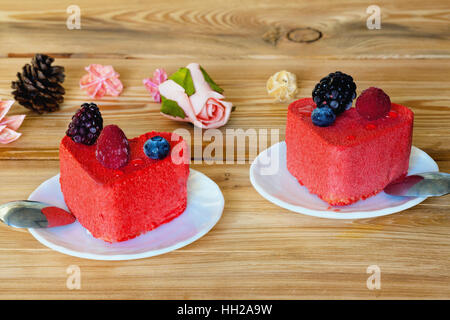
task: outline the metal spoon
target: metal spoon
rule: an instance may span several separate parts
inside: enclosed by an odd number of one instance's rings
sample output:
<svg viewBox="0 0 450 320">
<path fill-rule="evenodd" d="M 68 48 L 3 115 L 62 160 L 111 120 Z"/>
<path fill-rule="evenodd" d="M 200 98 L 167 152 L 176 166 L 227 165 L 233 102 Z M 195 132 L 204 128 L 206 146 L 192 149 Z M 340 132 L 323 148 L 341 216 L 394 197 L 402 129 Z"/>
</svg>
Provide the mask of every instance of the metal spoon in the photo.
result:
<svg viewBox="0 0 450 320">
<path fill-rule="evenodd" d="M 384 192 L 391 195 L 402 196 L 415 196 L 419 197 L 434 196 L 441 196 L 450 193 L 450 174 L 441 172 L 429 172 L 425 173 L 421 173 L 408 176 L 401 181 L 392 183 L 385 188 Z"/>
<path fill-rule="evenodd" d="M 72 214 L 60 208 L 41 202 L 35 201 L 22 200 L 10 202 L 0 205 L 0 220 L 10 226 L 18 228 L 50 228 L 69 224 L 73 223 L 76 219 Z"/>
</svg>

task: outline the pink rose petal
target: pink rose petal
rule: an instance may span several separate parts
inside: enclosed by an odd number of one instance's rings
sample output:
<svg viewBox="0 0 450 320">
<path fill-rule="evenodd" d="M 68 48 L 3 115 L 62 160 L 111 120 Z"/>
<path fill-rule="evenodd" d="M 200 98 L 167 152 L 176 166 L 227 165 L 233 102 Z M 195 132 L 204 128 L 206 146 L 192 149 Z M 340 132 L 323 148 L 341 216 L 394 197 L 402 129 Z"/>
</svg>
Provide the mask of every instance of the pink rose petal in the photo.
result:
<svg viewBox="0 0 450 320">
<path fill-rule="evenodd" d="M 7 144 L 12 142 L 18 139 L 21 135 L 22 134 L 8 128 L 3 128 L 0 133 L 0 143 L 3 144 Z"/>
<path fill-rule="evenodd" d="M 9 111 L 14 102 L 14 100 L 7 100 L 5 101 L 0 101 L 0 120 L 2 120 Z"/>
<path fill-rule="evenodd" d="M 10 109 L 14 102 L 14 100 L 8 100 L 6 101 L 0 101 L 0 144 L 6 144 L 12 142 L 18 139 L 21 135 L 21 133 L 17 133 L 16 131 L 21 125 L 26 115 L 16 115 L 7 117 L 6 115 Z"/>
<path fill-rule="evenodd" d="M 0 125 L 5 125 L 9 128 L 13 130 L 17 130 L 20 127 L 24 120 L 25 116 L 26 115 L 12 115 L 14 116 L 4 117 L 2 121 L 0 121 Z"/>
</svg>

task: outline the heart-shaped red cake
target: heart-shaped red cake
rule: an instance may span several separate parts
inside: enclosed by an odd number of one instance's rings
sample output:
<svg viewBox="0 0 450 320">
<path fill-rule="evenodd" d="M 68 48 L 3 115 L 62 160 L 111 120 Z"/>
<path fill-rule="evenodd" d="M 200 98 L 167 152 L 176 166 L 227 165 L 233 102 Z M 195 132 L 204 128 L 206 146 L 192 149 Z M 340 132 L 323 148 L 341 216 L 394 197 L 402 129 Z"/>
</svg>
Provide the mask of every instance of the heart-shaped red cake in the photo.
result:
<svg viewBox="0 0 450 320">
<path fill-rule="evenodd" d="M 392 103 L 390 111 L 386 116 L 372 121 L 365 119 L 357 111 L 355 107 L 341 113 L 332 125 L 325 127 L 315 126 L 311 119 L 311 112 L 317 107 L 311 98 L 304 98 L 296 101 L 289 105 L 286 130 L 287 160 L 287 168 L 294 177 L 312 193 L 317 195 L 322 199 L 332 205 L 347 205 L 376 194 L 384 189 L 389 183 L 407 174 L 411 149 L 413 121 L 413 112 L 405 106 Z"/>
<path fill-rule="evenodd" d="M 74 142 L 68 135 L 63 138 L 60 145 L 60 182 L 65 201 L 68 207 L 82 225 L 95 237 L 110 242 L 124 241 L 135 237 L 173 219 L 178 216 L 185 210 L 187 203 L 187 182 L 189 174 L 189 154 L 186 143 L 182 138 L 174 134 L 161 132 L 150 132 L 128 141 L 129 147 L 129 162 L 118 169 L 110 169 L 102 165 L 96 157 L 96 145 L 88 145 Z M 150 139 L 157 136 L 166 139 L 170 145 L 170 153 L 163 159 L 153 159 L 147 156 L 144 151 L 144 144 Z"/>
</svg>

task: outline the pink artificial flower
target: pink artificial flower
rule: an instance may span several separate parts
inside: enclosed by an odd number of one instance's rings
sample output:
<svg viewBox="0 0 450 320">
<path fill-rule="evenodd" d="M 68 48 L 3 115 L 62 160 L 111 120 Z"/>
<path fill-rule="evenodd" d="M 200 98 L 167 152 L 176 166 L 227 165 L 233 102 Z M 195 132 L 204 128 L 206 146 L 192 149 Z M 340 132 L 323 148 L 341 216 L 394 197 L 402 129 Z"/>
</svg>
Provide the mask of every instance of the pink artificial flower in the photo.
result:
<svg viewBox="0 0 450 320">
<path fill-rule="evenodd" d="M 209 129 L 218 128 L 224 125 L 228 122 L 233 106 L 230 102 L 222 101 L 225 97 L 221 94 L 211 89 L 210 85 L 206 82 L 202 73 L 200 67 L 197 63 L 190 63 L 187 67 L 190 71 L 196 92 L 190 96 L 187 95 L 183 87 L 171 80 L 166 81 L 159 86 L 160 93 L 168 99 L 175 101 L 185 114 L 185 118 L 176 117 L 162 113 L 165 116 L 174 120 L 179 121 L 190 122 L 200 128 Z"/>
<path fill-rule="evenodd" d="M 197 116 L 197 119 L 206 127 L 213 125 L 214 127 L 218 127 L 222 126 L 227 122 L 229 114 L 228 109 L 231 113 L 231 108 L 227 108 L 220 100 L 213 98 L 209 98 L 206 102 L 203 109 L 201 111 Z"/>
<path fill-rule="evenodd" d="M 21 125 L 26 115 L 17 115 L 6 117 L 6 115 L 10 109 L 14 102 L 14 100 L 8 100 L 6 101 L 0 101 L 0 144 L 7 144 L 16 140 L 21 136 L 21 133 L 15 132 Z"/>
<path fill-rule="evenodd" d="M 189 99 L 184 100 L 188 103 L 181 103 L 180 105 L 187 116 L 183 119 L 178 117 L 175 117 L 162 113 L 165 116 L 173 120 L 186 122 L 190 122 L 196 126 L 200 128 L 208 129 L 219 128 L 227 123 L 231 112 L 232 106 L 229 102 L 222 101 L 214 98 L 210 98 L 209 97 L 198 114 L 195 115 L 193 106 L 189 103 Z"/>
<path fill-rule="evenodd" d="M 151 95 L 154 101 L 159 103 L 161 102 L 161 98 L 159 90 L 159 84 L 160 84 L 167 80 L 168 77 L 166 71 L 163 69 L 156 69 L 153 74 L 153 78 L 147 78 L 143 80 L 143 83 Z"/>
<path fill-rule="evenodd" d="M 110 64 L 105 66 L 98 64 L 92 64 L 84 69 L 89 73 L 80 78 L 80 88 L 87 91 L 87 93 L 91 98 L 96 99 L 101 99 L 104 95 L 119 96 L 123 89 L 122 83 L 119 79 L 119 72 L 118 74 Z"/>
</svg>

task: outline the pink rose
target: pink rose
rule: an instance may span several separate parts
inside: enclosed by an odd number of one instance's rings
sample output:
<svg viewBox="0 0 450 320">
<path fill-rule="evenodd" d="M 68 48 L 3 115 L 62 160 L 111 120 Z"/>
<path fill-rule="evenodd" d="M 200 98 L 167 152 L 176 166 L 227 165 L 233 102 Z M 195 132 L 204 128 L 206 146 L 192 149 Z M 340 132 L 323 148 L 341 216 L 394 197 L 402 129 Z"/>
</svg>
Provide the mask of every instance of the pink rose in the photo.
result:
<svg viewBox="0 0 450 320">
<path fill-rule="evenodd" d="M 172 92 L 177 92 L 176 94 L 169 97 L 176 101 L 185 114 L 185 118 L 177 117 L 162 113 L 165 116 L 173 120 L 179 121 L 190 122 L 200 128 L 208 129 L 219 128 L 227 123 L 232 109 L 232 103 L 220 100 L 223 96 L 216 92 L 211 90 L 209 93 L 210 97 L 207 97 L 205 103 L 201 106 L 192 96 L 188 97 L 186 93 L 173 87 L 178 86 L 175 82 L 166 82 L 164 87 L 160 87 L 161 92 L 165 93 L 166 89 L 170 90 Z"/>
<path fill-rule="evenodd" d="M 159 85 L 160 94 L 165 98 L 176 102 L 183 111 L 185 116 L 184 118 L 178 117 L 164 113 L 161 114 L 174 120 L 194 123 L 195 126 L 206 129 L 218 128 L 224 125 L 228 122 L 232 108 L 232 103 L 223 101 L 224 96 L 216 91 L 213 90 L 204 78 L 199 65 L 193 63 L 188 65 L 195 89 L 195 93 L 190 96 L 186 94 L 185 89 L 175 82 L 171 80 L 166 81 Z"/>
<path fill-rule="evenodd" d="M 185 113 L 185 118 L 176 117 L 161 113 L 165 116 L 173 120 L 179 121 L 190 122 L 196 126 L 200 128 L 209 129 L 218 128 L 226 124 L 229 118 L 231 112 L 232 106 L 230 103 L 226 102 L 213 98 L 209 98 L 206 102 L 203 107 L 197 115 L 194 112 L 194 110 L 191 104 L 180 104 L 180 105 Z"/>
<path fill-rule="evenodd" d="M 215 128 L 219 127 L 225 124 L 228 120 L 229 115 L 232 107 L 228 108 L 221 103 L 221 101 L 214 98 L 209 98 L 206 102 L 203 109 L 201 111 L 197 116 L 197 120 L 201 122 L 204 127 Z"/>
</svg>

